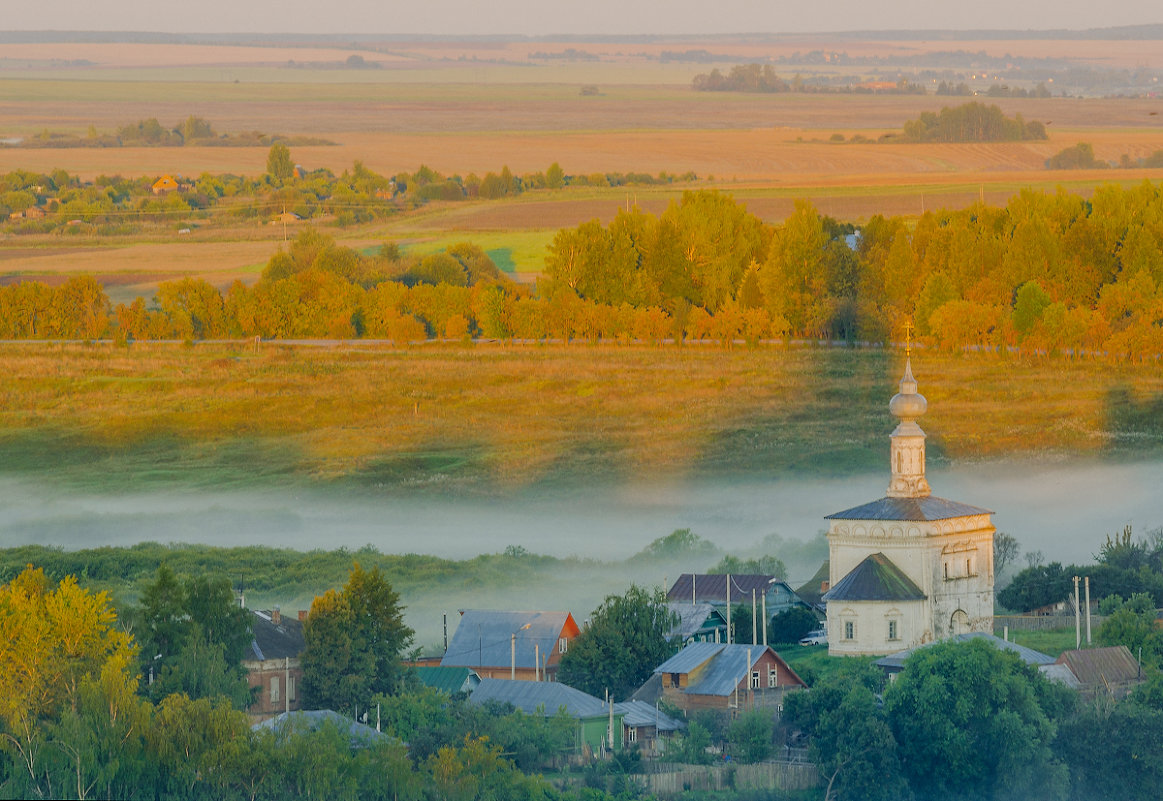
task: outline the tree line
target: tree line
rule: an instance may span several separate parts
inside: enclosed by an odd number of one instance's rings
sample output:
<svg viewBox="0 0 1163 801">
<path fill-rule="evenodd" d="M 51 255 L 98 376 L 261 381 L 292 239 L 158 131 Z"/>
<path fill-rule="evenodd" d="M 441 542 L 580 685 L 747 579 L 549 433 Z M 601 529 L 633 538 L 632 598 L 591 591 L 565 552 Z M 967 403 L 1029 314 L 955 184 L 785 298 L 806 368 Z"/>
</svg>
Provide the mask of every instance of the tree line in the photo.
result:
<svg viewBox="0 0 1163 801">
<path fill-rule="evenodd" d="M 878 342 L 902 337 L 909 322 L 921 340 L 941 349 L 1015 350 L 1041 354 L 1100 355 L 1137 361 L 1163 352 L 1163 187 L 1145 181 L 1135 187 L 1101 186 L 1087 199 L 1075 194 L 1022 191 L 1001 208 L 979 203 L 961 211 L 929 211 L 917 219 L 875 216 L 859 230 L 821 215 L 803 200 L 780 226 L 767 225 L 730 196 L 716 191 L 688 191 L 658 217 L 637 209 L 619 211 L 609 226 L 593 221 L 558 231 L 548 249 L 543 273 L 535 289 L 509 281 L 481 249 L 466 242 L 427 257 L 403 256 L 391 242 L 372 254 L 357 253 L 310 229 L 272 257 L 257 284 L 234 283 L 225 293 L 196 278 L 164 282 L 151 304 L 143 298 L 113 308 L 95 279 L 78 276 L 55 288 L 32 281 L 0 288 L 0 337 L 17 339 L 118 337 L 125 339 L 252 337 L 277 338 L 385 338 L 404 343 L 431 338 L 574 339 L 640 342 L 817 338 Z"/>
</svg>

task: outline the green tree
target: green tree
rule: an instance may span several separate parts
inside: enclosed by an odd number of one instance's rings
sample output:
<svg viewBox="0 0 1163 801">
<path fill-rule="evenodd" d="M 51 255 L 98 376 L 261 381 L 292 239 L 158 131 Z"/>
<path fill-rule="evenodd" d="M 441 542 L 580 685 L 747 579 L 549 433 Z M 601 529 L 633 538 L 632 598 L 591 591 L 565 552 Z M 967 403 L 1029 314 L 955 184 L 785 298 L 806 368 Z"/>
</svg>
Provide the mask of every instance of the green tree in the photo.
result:
<svg viewBox="0 0 1163 801">
<path fill-rule="evenodd" d="M 805 636 L 808 632 L 820 627 L 819 621 L 815 614 L 809 610 L 802 607 L 795 607 L 773 616 L 770 622 L 768 633 L 769 642 L 777 644 L 796 643 Z"/>
<path fill-rule="evenodd" d="M 288 146 L 281 142 L 274 142 L 268 152 L 266 173 L 276 182 L 280 184 L 290 179 L 294 173 L 294 166 Z"/>
<path fill-rule="evenodd" d="M 569 650 L 561 659 L 558 675 L 560 682 L 600 697 L 608 690 L 616 698 L 625 699 L 651 675 L 653 668 L 667 659 L 675 650 L 666 638 L 675 621 L 668 607 L 662 590 L 651 591 L 633 584 L 622 596 L 611 595 L 592 613 L 589 624 L 570 644 Z"/>
<path fill-rule="evenodd" d="M 1141 648 L 1143 663 L 1158 668 L 1163 662 L 1163 634 L 1155 625 L 1156 615 L 1154 598 L 1146 593 L 1136 593 L 1126 600 L 1116 595 L 1104 599 L 1100 609 L 1106 617 L 1096 636 L 1098 643 L 1104 646 L 1125 645 L 1136 657 Z"/>
<path fill-rule="evenodd" d="M 557 162 L 553 162 L 547 170 L 545 176 L 546 187 L 550 189 L 559 189 L 563 187 L 565 182 L 565 175 L 563 170 Z"/>
<path fill-rule="evenodd" d="M 771 754 L 774 734 L 774 719 L 771 712 L 763 709 L 754 709 L 742 713 L 731 722 L 728 728 L 728 747 L 735 758 L 744 763 L 752 763 L 764 760 Z"/>
<path fill-rule="evenodd" d="M 911 798 L 912 794 L 903 775 L 899 751 L 883 707 L 874 694 L 880 690 L 883 678 L 879 670 L 865 663 L 847 664 L 813 686 L 810 692 L 795 693 L 787 698 L 785 720 L 805 732 L 810 739 L 810 756 L 820 767 L 822 777 L 827 780 L 825 798 L 857 798 L 872 801 L 894 801 Z"/>
<path fill-rule="evenodd" d="M 367 707 L 375 694 L 393 694 L 398 690 L 402 676 L 400 655 L 412 640 L 413 631 L 403 623 L 403 609 L 397 595 L 378 568 L 366 572 L 356 562 L 341 592 L 331 590 L 315 599 L 304 627 L 304 651 L 302 655 L 304 701 L 312 706 L 344 711 Z"/>
<path fill-rule="evenodd" d="M 1051 716 L 1059 707 L 1055 689 L 1031 666 L 1024 664 L 1015 653 L 1000 650 L 985 640 L 940 643 L 915 651 L 885 695 L 885 707 L 894 738 L 898 744 L 903 770 L 915 792 L 922 798 L 985 799 L 1063 798 L 1069 773 L 1050 751 L 1057 728 Z"/>
</svg>

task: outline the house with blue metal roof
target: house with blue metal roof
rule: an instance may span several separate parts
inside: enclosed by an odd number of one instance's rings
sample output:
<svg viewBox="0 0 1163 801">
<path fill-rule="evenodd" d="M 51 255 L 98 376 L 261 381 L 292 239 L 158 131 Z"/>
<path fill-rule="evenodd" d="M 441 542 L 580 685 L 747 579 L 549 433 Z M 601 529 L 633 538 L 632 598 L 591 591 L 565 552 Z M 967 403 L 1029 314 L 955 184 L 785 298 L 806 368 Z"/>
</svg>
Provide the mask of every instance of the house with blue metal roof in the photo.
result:
<svg viewBox="0 0 1163 801">
<path fill-rule="evenodd" d="M 526 714 L 544 716 L 563 714 L 578 721 L 575 745 L 577 755 L 590 756 L 634 745 L 649 753 L 661 750 L 661 741 L 686 725 L 668 716 L 656 707 L 639 701 L 607 702 L 561 683 L 484 679 L 469 698 L 474 705 L 495 702 L 509 704 Z"/>
<path fill-rule="evenodd" d="M 770 647 L 759 645 L 694 642 L 654 669 L 653 673 L 661 678 L 662 698 L 687 712 L 699 709 L 748 709 L 760 707 L 781 710 L 786 693 L 806 689 L 806 684 L 786 662 Z"/>
<path fill-rule="evenodd" d="M 933 496 L 925 474 L 925 434 L 915 421 L 927 411 L 927 400 L 919 394 L 908 358 L 899 391 L 890 401 L 889 410 L 900 422 L 890 436 L 890 483 L 885 497 L 829 515 L 828 590 L 822 595 L 827 617 L 830 655 L 888 655 L 964 633 L 992 633 L 994 584 L 992 511 Z"/>
<path fill-rule="evenodd" d="M 579 628 L 569 612 L 528 611 L 462 610 L 458 626 L 440 663 L 441 667 L 468 667 L 482 679 L 554 680 L 561 657 L 567 652 L 570 641 L 579 634 Z"/>
</svg>

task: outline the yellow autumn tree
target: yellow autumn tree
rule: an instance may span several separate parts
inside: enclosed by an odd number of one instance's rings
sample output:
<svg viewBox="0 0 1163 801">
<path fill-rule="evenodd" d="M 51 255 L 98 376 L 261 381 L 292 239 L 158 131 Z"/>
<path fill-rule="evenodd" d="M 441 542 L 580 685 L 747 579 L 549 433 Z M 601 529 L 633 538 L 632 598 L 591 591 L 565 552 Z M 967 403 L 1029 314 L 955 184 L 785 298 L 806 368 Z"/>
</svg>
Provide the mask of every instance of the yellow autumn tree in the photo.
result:
<svg viewBox="0 0 1163 801">
<path fill-rule="evenodd" d="M 29 567 L 11 582 L 0 587 L 0 720 L 3 724 L 0 742 L 13 753 L 15 760 L 35 783 L 40 772 L 41 750 L 45 743 L 42 723 L 57 719 L 63 710 L 76 711 L 81 687 L 86 678 L 100 679 L 107 665 L 116 666 L 126 681 L 131 677 L 133 647 L 130 635 L 115 628 L 116 617 L 107 592 L 92 593 L 81 588 L 71 575 L 52 588 L 42 569 Z"/>
</svg>

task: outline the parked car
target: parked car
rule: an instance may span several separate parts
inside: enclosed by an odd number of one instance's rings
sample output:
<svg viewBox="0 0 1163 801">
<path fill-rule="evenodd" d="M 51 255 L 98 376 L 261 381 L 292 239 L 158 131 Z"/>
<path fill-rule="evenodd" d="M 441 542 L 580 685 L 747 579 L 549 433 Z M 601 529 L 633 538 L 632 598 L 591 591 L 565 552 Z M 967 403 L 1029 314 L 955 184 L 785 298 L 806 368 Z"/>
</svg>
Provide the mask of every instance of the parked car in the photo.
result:
<svg viewBox="0 0 1163 801">
<path fill-rule="evenodd" d="M 808 632 L 799 642 L 800 646 L 822 645 L 828 643 L 826 630 L 819 629 Z"/>
</svg>

